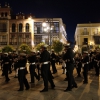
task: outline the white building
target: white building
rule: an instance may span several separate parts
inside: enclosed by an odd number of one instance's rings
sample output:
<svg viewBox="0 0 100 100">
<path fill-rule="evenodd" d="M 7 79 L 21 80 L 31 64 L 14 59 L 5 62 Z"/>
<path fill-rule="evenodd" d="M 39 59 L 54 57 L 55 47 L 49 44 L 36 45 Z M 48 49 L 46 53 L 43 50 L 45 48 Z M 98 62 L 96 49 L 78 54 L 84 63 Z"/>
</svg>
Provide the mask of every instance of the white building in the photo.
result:
<svg viewBox="0 0 100 100">
<path fill-rule="evenodd" d="M 5 4 L 4 8 L 3 6 L 2 8 L 0 4 L 0 43 L 1 47 L 0 48 L 4 47 L 6 45 L 11 45 L 15 47 L 15 49 L 18 48 L 19 45 L 23 43 L 27 44 L 32 48 L 36 45 L 41 42 L 44 42 L 49 45 L 50 44 L 52 44 L 52 40 L 54 40 L 58 39 L 62 42 L 65 43 L 67 42 L 66 38 L 67 40 L 67 35 L 63 22 L 61 18 L 35 18 L 31 15 L 25 15 L 22 13 L 21 12 L 16 15 L 12 15 L 12 10 L 9 5 Z M 44 21 L 48 24 L 50 29 L 47 30 L 49 31 L 45 31 L 43 25 L 42 25 Z M 52 26 L 53 24 L 53 28 Z"/>
</svg>

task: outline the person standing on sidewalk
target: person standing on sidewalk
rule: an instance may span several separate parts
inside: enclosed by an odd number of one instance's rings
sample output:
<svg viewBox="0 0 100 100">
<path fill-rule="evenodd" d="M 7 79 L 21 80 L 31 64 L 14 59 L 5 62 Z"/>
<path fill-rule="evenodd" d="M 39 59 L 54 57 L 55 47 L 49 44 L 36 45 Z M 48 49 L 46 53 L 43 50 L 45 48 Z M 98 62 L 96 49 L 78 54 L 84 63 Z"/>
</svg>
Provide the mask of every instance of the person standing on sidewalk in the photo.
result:
<svg viewBox="0 0 100 100">
<path fill-rule="evenodd" d="M 65 47 L 66 52 L 64 58 L 63 59 L 66 63 L 67 76 L 68 80 L 68 86 L 64 91 L 64 92 L 71 91 L 73 87 L 74 89 L 74 87 L 77 88 L 77 85 L 75 81 L 73 76 L 74 64 L 74 53 L 70 46 L 71 45 L 68 45 L 66 46 Z"/>
</svg>

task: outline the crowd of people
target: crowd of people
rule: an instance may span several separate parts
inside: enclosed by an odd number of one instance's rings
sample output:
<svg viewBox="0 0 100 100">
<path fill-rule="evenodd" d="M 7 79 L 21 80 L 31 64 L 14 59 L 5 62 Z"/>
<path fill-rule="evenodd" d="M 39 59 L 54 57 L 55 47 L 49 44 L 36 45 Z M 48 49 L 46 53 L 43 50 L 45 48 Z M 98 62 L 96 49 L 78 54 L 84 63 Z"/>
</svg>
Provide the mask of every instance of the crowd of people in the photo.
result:
<svg viewBox="0 0 100 100">
<path fill-rule="evenodd" d="M 66 92 L 78 87 L 76 82 L 75 81 L 73 73 L 74 68 L 76 68 L 77 73 L 77 77 L 81 77 L 81 70 L 83 70 L 83 84 L 87 84 L 88 82 L 88 71 L 89 71 L 94 68 L 95 70 L 95 74 L 98 78 L 99 74 L 100 62 L 100 53 L 97 49 L 97 51 L 93 51 L 89 52 L 85 51 L 81 54 L 79 53 L 74 53 L 72 49 L 69 45 L 66 45 L 63 53 L 59 56 L 57 56 L 53 50 L 51 54 L 47 51 L 47 50 L 45 46 L 43 46 L 41 47 L 41 51 L 37 53 L 33 52 L 27 55 L 24 53 L 17 54 L 15 53 L 0 53 L 0 61 L 2 72 L 2 76 L 5 76 L 5 82 L 7 83 L 10 81 L 9 74 L 13 73 L 12 72 L 12 68 L 14 69 L 15 73 L 15 78 L 18 78 L 19 83 L 19 87 L 18 91 L 23 91 L 24 89 L 24 84 L 26 88 L 26 90 L 29 90 L 30 88 L 29 82 L 27 80 L 26 75 L 28 72 L 26 66 L 27 61 L 29 64 L 29 68 L 31 84 L 34 83 L 35 83 L 35 78 L 39 81 L 41 77 L 43 80 L 44 84 L 44 88 L 39 92 L 47 92 L 48 90 L 48 82 L 50 82 L 51 88 L 54 89 L 56 85 L 55 84 L 53 80 L 54 78 L 52 74 L 58 73 L 57 72 L 56 64 L 58 64 L 58 62 L 62 65 L 63 73 L 65 73 L 66 76 L 64 80 L 68 81 L 68 85 L 64 91 Z M 51 72 L 50 68 L 51 70 L 50 65 L 52 68 L 52 72 Z M 37 68 L 37 72 L 36 70 Z"/>
</svg>

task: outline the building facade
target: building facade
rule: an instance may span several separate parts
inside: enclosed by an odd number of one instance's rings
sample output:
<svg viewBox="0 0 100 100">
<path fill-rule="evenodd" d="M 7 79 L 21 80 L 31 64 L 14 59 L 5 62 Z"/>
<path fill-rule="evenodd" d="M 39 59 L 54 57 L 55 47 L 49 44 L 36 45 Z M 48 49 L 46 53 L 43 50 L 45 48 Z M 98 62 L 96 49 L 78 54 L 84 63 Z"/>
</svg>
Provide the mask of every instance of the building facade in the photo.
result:
<svg viewBox="0 0 100 100">
<path fill-rule="evenodd" d="M 58 39 L 62 42 L 65 43 L 67 42 L 67 36 L 65 28 L 63 22 L 61 18 L 34 18 L 31 14 L 27 16 L 22 13 L 21 12 L 16 15 L 13 15 L 12 10 L 9 5 L 5 4 L 5 5 L 3 8 L 0 4 L 0 48 L 1 48 L 7 45 L 11 45 L 16 48 L 17 50 L 19 46 L 23 43 L 27 44 L 28 45 L 33 49 L 35 45 L 39 44 L 39 43 L 43 42 L 49 45 L 52 44 L 52 41 Z M 52 24 L 53 25 L 53 29 L 52 30 L 44 31 L 44 27 L 42 25 L 44 21 L 50 26 L 50 29 Z"/>
<path fill-rule="evenodd" d="M 82 53 L 82 51 L 88 50 L 92 50 L 99 49 L 100 45 L 100 23 L 88 23 L 86 24 L 77 24 L 76 30 L 75 33 L 75 38 L 76 44 L 78 47 L 79 52 Z"/>
</svg>

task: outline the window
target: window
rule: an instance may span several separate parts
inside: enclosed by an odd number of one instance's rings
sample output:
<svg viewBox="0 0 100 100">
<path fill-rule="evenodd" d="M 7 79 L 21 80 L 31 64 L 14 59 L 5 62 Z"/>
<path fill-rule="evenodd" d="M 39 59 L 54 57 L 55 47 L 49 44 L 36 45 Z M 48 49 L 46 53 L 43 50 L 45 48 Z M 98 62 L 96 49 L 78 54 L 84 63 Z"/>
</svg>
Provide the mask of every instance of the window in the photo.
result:
<svg viewBox="0 0 100 100">
<path fill-rule="evenodd" d="M 98 34 L 99 33 L 97 28 L 95 31 L 95 34 Z"/>
<path fill-rule="evenodd" d="M 23 26 L 21 22 L 19 25 L 19 32 L 22 32 L 22 28 Z"/>
<path fill-rule="evenodd" d="M 35 22 L 34 25 L 34 32 L 38 34 L 41 34 L 42 32 L 42 22 Z"/>
<path fill-rule="evenodd" d="M 7 11 L 5 14 L 5 17 L 7 17 Z"/>
<path fill-rule="evenodd" d="M 4 13 L 2 11 L 1 16 L 2 17 L 4 17 Z"/>
<path fill-rule="evenodd" d="M 26 32 L 29 32 L 29 23 L 26 23 Z"/>
<path fill-rule="evenodd" d="M 84 44 L 88 45 L 88 38 L 84 38 Z"/>
<path fill-rule="evenodd" d="M 54 33 L 59 33 L 59 22 L 55 22 L 53 23 L 54 25 Z"/>
<path fill-rule="evenodd" d="M 25 35 L 25 38 L 29 38 L 29 35 Z"/>
<path fill-rule="evenodd" d="M 84 28 L 83 36 L 84 35 L 89 35 L 89 32 L 88 34 L 87 28 Z"/>
<path fill-rule="evenodd" d="M 14 39 L 15 37 L 15 35 L 11 35 L 11 39 Z"/>
<path fill-rule="evenodd" d="M 100 36 L 94 36 L 94 40 L 95 44 L 100 44 Z"/>
<path fill-rule="evenodd" d="M 7 38 L 6 36 L 2 36 L 2 42 L 6 42 Z"/>
<path fill-rule="evenodd" d="M 7 32 L 7 23 L 0 23 L 0 32 Z"/>
<path fill-rule="evenodd" d="M 12 27 L 12 32 L 16 32 L 16 26 L 13 22 Z"/>
</svg>

